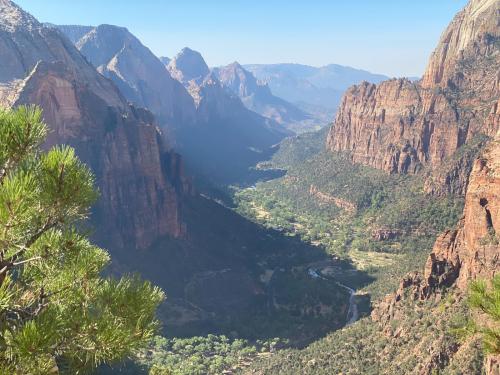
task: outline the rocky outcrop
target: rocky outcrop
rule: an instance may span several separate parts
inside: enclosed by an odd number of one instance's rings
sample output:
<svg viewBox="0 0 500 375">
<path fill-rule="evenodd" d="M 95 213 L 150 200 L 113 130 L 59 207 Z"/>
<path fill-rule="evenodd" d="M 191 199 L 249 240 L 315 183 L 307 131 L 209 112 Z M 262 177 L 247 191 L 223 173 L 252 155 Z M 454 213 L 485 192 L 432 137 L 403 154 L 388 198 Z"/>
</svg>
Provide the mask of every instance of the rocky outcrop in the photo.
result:
<svg viewBox="0 0 500 375">
<path fill-rule="evenodd" d="M 372 315 L 374 320 L 390 320 L 393 316 L 392 312 L 399 301 L 409 296 L 413 299 L 418 300 L 425 299 L 444 288 L 455 286 L 460 290 L 465 291 L 469 282 L 475 279 L 490 279 L 500 271 L 500 240 L 498 236 L 500 229 L 500 131 L 495 139 L 490 142 L 485 151 L 474 163 L 466 196 L 463 218 L 459 222 L 456 229 L 446 231 L 437 238 L 432 252 L 429 256 L 425 265 L 423 274 L 415 273 L 410 274 L 402 281 L 398 290 L 394 295 L 389 295 L 374 311 Z"/>
<path fill-rule="evenodd" d="M 167 68 L 173 77 L 185 85 L 188 85 L 190 81 L 194 81 L 195 84 L 201 84 L 205 78 L 211 71 L 200 53 L 185 46 L 174 58 L 169 61 Z"/>
<path fill-rule="evenodd" d="M 489 143 L 484 153 L 474 163 L 466 196 L 464 215 L 456 229 L 445 231 L 436 241 L 432 252 L 426 262 L 423 274 L 417 273 L 411 273 L 403 279 L 396 293 L 389 295 L 376 306 L 372 313 L 372 319 L 380 324 L 385 333 L 389 335 L 394 335 L 390 328 L 391 322 L 400 318 L 405 311 L 402 305 L 404 301 L 418 301 L 432 298 L 440 299 L 442 291 L 454 286 L 459 296 L 464 294 L 470 281 L 476 279 L 490 279 L 500 271 L 500 241 L 497 233 L 500 229 L 500 131 L 493 141 Z M 487 374 L 496 374 L 498 370 L 498 358 L 488 357 L 486 363 Z M 434 368 L 438 367 L 448 361 L 439 361 L 435 363 L 430 363 L 427 370 L 421 373 L 430 374 Z"/>
<path fill-rule="evenodd" d="M 147 108 L 154 113 L 161 124 L 183 124 L 195 122 L 195 111 L 193 100 L 180 83 L 171 77 L 160 60 L 132 34 L 125 28 L 109 25 L 101 25 L 97 27 L 92 28 L 75 42 L 76 47 L 99 72 L 112 80 L 128 100 L 138 106 Z M 70 37 L 75 33 L 74 27 L 64 26 L 56 26 Z"/>
<path fill-rule="evenodd" d="M 357 210 L 356 204 L 353 203 L 341 198 L 330 195 L 320 191 L 315 185 L 311 185 L 309 190 L 309 194 L 317 199 L 321 202 L 327 203 L 329 204 L 333 204 L 349 213 L 355 213 Z"/>
<path fill-rule="evenodd" d="M 371 238 L 377 241 L 383 241 L 395 239 L 403 234 L 403 231 L 397 229 L 393 229 L 384 227 L 385 228 L 376 228 L 371 231 Z"/>
<path fill-rule="evenodd" d="M 317 123 L 312 116 L 290 103 L 273 95 L 267 84 L 257 81 L 253 74 L 246 70 L 238 63 L 236 62 L 226 66 L 214 69 L 213 72 L 225 88 L 239 97 L 247 108 L 275 121 L 279 124 L 291 130 L 299 128 L 310 129 Z"/>
<path fill-rule="evenodd" d="M 490 0 L 473 0 L 457 15 L 444 34 L 432 57 L 423 79 L 419 83 L 403 79 L 388 80 L 378 85 L 366 83 L 352 87 L 345 94 L 327 140 L 327 148 L 332 151 L 348 151 L 353 161 L 381 169 L 389 173 L 416 173 L 425 166 L 435 169 L 451 158 L 458 149 L 470 141 L 478 134 L 495 135 L 499 123 L 498 102 L 500 95 L 500 53 L 499 2 Z M 463 190 L 466 181 L 462 179 L 452 190 Z M 456 173 L 450 170 L 447 178 L 453 178 Z"/>
<path fill-rule="evenodd" d="M 496 356 L 491 355 L 486 358 L 486 360 L 485 371 L 487 375 L 496 375 L 500 374 L 500 356 L 496 355 Z"/>
<path fill-rule="evenodd" d="M 159 58 L 163 65 L 164 64 L 166 66 L 170 63 L 171 59 L 168 57 L 164 56 L 160 56 Z"/>
<path fill-rule="evenodd" d="M 96 236 L 113 249 L 128 247 L 146 248 L 159 237 L 169 235 L 177 238 L 185 233 L 185 227 L 181 219 L 181 198 L 190 188 L 182 172 L 182 163 L 177 155 L 168 149 L 161 137 L 153 117 L 149 112 L 131 107 L 112 83 L 97 72 L 59 31 L 42 25 L 32 17 L 8 0 L 0 0 L 0 52 L 4 62 L 0 66 L 0 86 L 11 88 L 4 91 L 0 90 L 2 105 L 37 104 L 44 110 L 44 118 L 51 128 L 47 141 L 47 146 L 63 143 L 74 146 L 79 156 L 93 168 L 101 195 L 94 217 L 98 224 Z"/>
<path fill-rule="evenodd" d="M 441 165 L 427 172 L 424 184 L 424 191 L 428 194 L 436 196 L 444 196 L 450 194 L 460 196 L 465 196 L 470 174 L 475 160 L 479 155 L 487 141 L 487 137 L 483 136 L 478 136 L 457 150 L 454 155 L 447 160 Z"/>
<path fill-rule="evenodd" d="M 422 79 L 421 85 L 425 88 L 432 88 L 437 86 L 444 87 L 448 86 L 450 80 L 452 81 L 456 79 L 457 67 L 464 59 L 472 56 L 471 51 L 481 55 L 493 53 L 496 48 L 491 42 L 498 38 L 499 34 L 499 5 L 497 0 L 470 0 L 465 9 L 458 13 L 447 28 L 442 35 L 438 46 L 432 54 L 425 73 Z"/>
</svg>

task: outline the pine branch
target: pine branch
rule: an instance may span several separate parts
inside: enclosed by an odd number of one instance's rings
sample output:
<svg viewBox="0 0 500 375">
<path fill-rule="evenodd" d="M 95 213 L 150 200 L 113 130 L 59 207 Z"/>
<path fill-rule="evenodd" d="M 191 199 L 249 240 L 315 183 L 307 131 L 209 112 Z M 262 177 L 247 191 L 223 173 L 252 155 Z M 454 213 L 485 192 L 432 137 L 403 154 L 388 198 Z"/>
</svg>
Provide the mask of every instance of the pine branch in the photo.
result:
<svg viewBox="0 0 500 375">
<path fill-rule="evenodd" d="M 36 257 L 35 257 L 25 260 L 17 262 L 12 263 L 13 266 L 17 266 L 30 262 L 37 260 L 39 260 L 43 258 L 39 256 L 38 256 Z"/>
</svg>

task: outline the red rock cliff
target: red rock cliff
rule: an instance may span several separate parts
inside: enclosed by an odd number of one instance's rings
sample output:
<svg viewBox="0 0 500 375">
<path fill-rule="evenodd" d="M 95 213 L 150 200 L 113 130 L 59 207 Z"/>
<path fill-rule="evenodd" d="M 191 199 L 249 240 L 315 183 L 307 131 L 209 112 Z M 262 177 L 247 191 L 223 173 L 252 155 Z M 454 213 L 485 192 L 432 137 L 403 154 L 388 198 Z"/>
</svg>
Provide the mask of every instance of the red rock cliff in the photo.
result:
<svg viewBox="0 0 500 375">
<path fill-rule="evenodd" d="M 97 235 L 113 248 L 128 247 L 146 248 L 160 236 L 168 235 L 180 237 L 185 231 L 180 215 L 182 195 L 189 191 L 189 185 L 183 175 L 180 157 L 168 149 L 156 127 L 153 116 L 149 112 L 131 107 L 110 81 L 99 74 L 81 55 L 71 43 L 56 30 L 44 27 L 28 14 L 8 0 L 0 0 L 0 53 L 8 63 L 0 65 L 0 105 L 11 106 L 28 103 L 43 107 L 45 119 L 51 129 L 46 146 L 62 143 L 73 145 L 78 154 L 94 170 L 101 197 L 96 207 Z"/>
<path fill-rule="evenodd" d="M 439 298 L 443 289 L 455 286 L 458 294 L 464 295 L 470 281 L 476 279 L 490 279 L 500 271 L 500 244 L 499 240 L 500 222 L 500 131 L 495 138 L 488 144 L 483 154 L 474 163 L 466 196 L 466 202 L 463 216 L 456 229 L 447 231 L 438 237 L 433 249 L 426 262 L 423 274 L 415 273 L 408 274 L 401 282 L 398 290 L 377 304 L 372 313 L 372 319 L 377 322 L 388 335 L 394 335 L 390 328 L 391 322 L 397 321 L 406 310 L 401 302 L 408 299 L 413 300 L 423 300 L 435 297 Z M 486 361 L 485 369 L 488 375 L 498 374 L 500 370 L 500 358 L 489 356 Z M 431 374 L 435 366 L 431 364 L 417 373 L 424 374 Z M 457 348 L 450 348 L 453 353 Z"/>
<path fill-rule="evenodd" d="M 350 88 L 345 94 L 327 139 L 327 148 L 332 151 L 349 152 L 353 161 L 384 170 L 390 173 L 414 173 L 426 166 L 436 168 L 453 155 L 457 149 L 467 143 L 478 133 L 494 135 L 499 126 L 500 68 L 500 17 L 499 2 L 494 0 L 473 0 L 457 15 L 443 35 L 430 61 L 422 81 L 413 83 L 405 79 L 393 79 L 376 85 L 365 83 Z M 444 178 L 453 178 L 453 172 Z"/>
</svg>

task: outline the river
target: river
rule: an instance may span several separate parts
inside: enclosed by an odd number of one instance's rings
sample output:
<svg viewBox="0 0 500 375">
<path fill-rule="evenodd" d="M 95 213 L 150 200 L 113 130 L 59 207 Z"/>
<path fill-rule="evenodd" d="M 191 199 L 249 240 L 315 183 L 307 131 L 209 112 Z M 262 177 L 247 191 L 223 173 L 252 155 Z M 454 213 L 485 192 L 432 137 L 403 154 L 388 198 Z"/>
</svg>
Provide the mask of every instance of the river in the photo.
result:
<svg viewBox="0 0 500 375">
<path fill-rule="evenodd" d="M 347 322 L 346 321 L 346 326 L 352 324 L 358 320 L 359 316 L 358 305 L 357 307 L 356 301 L 355 290 L 339 282 L 336 282 L 337 285 L 347 290 L 348 290 L 350 296 L 349 299 L 349 306 L 346 318 Z M 309 276 L 313 278 L 317 278 L 321 279 L 328 280 L 327 278 L 322 276 L 317 270 L 310 268 L 308 271 Z"/>
</svg>

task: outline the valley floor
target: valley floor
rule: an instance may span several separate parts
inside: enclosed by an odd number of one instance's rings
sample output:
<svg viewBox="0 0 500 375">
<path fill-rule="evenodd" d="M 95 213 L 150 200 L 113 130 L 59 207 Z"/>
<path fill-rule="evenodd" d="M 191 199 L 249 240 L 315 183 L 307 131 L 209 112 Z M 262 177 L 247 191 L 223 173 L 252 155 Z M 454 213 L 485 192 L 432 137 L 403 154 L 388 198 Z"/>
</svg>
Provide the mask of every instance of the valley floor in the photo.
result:
<svg viewBox="0 0 500 375">
<path fill-rule="evenodd" d="M 264 266 L 260 271 L 260 280 L 273 307 L 271 315 L 232 324 L 219 331 L 222 336 L 207 336 L 155 343 L 155 349 L 144 355 L 140 362 L 148 367 L 154 364 L 174 369 L 174 374 L 203 373 L 233 373 L 244 372 L 268 374 L 322 373 L 371 374 L 381 373 L 381 359 L 372 355 L 384 346 L 389 358 L 397 354 L 377 325 L 368 318 L 373 302 L 396 289 L 401 278 L 408 272 L 422 267 L 438 233 L 455 225 L 463 208 L 463 199 L 459 197 L 430 198 L 424 194 L 422 176 L 389 176 L 379 171 L 350 163 L 343 155 L 326 153 L 323 149 L 325 130 L 286 139 L 271 159 L 259 165 L 257 169 L 266 171 L 278 170 L 287 172 L 246 187 L 232 187 L 227 195 L 219 194 L 214 204 L 229 207 L 240 217 L 265 231 L 267 238 L 279 238 L 287 244 L 287 238 L 310 254 L 317 252 L 321 255 L 313 259 L 306 255 L 303 262 L 293 262 L 286 266 Z M 423 308 L 400 323 L 402 332 L 412 323 L 427 327 L 435 319 L 441 322 L 443 312 L 456 314 L 455 307 L 448 308 L 437 302 L 432 310 Z M 409 354 L 407 358 L 400 360 L 401 366 L 410 366 L 419 356 Z M 335 354 L 335 361 L 330 356 L 326 364 L 317 350 Z M 341 300 L 331 299 L 332 293 L 342 293 Z M 404 341 L 408 345 L 419 337 L 412 337 Z M 263 336 L 257 332 L 262 329 L 268 333 Z M 254 245 L 262 246 L 265 241 Z"/>
</svg>

